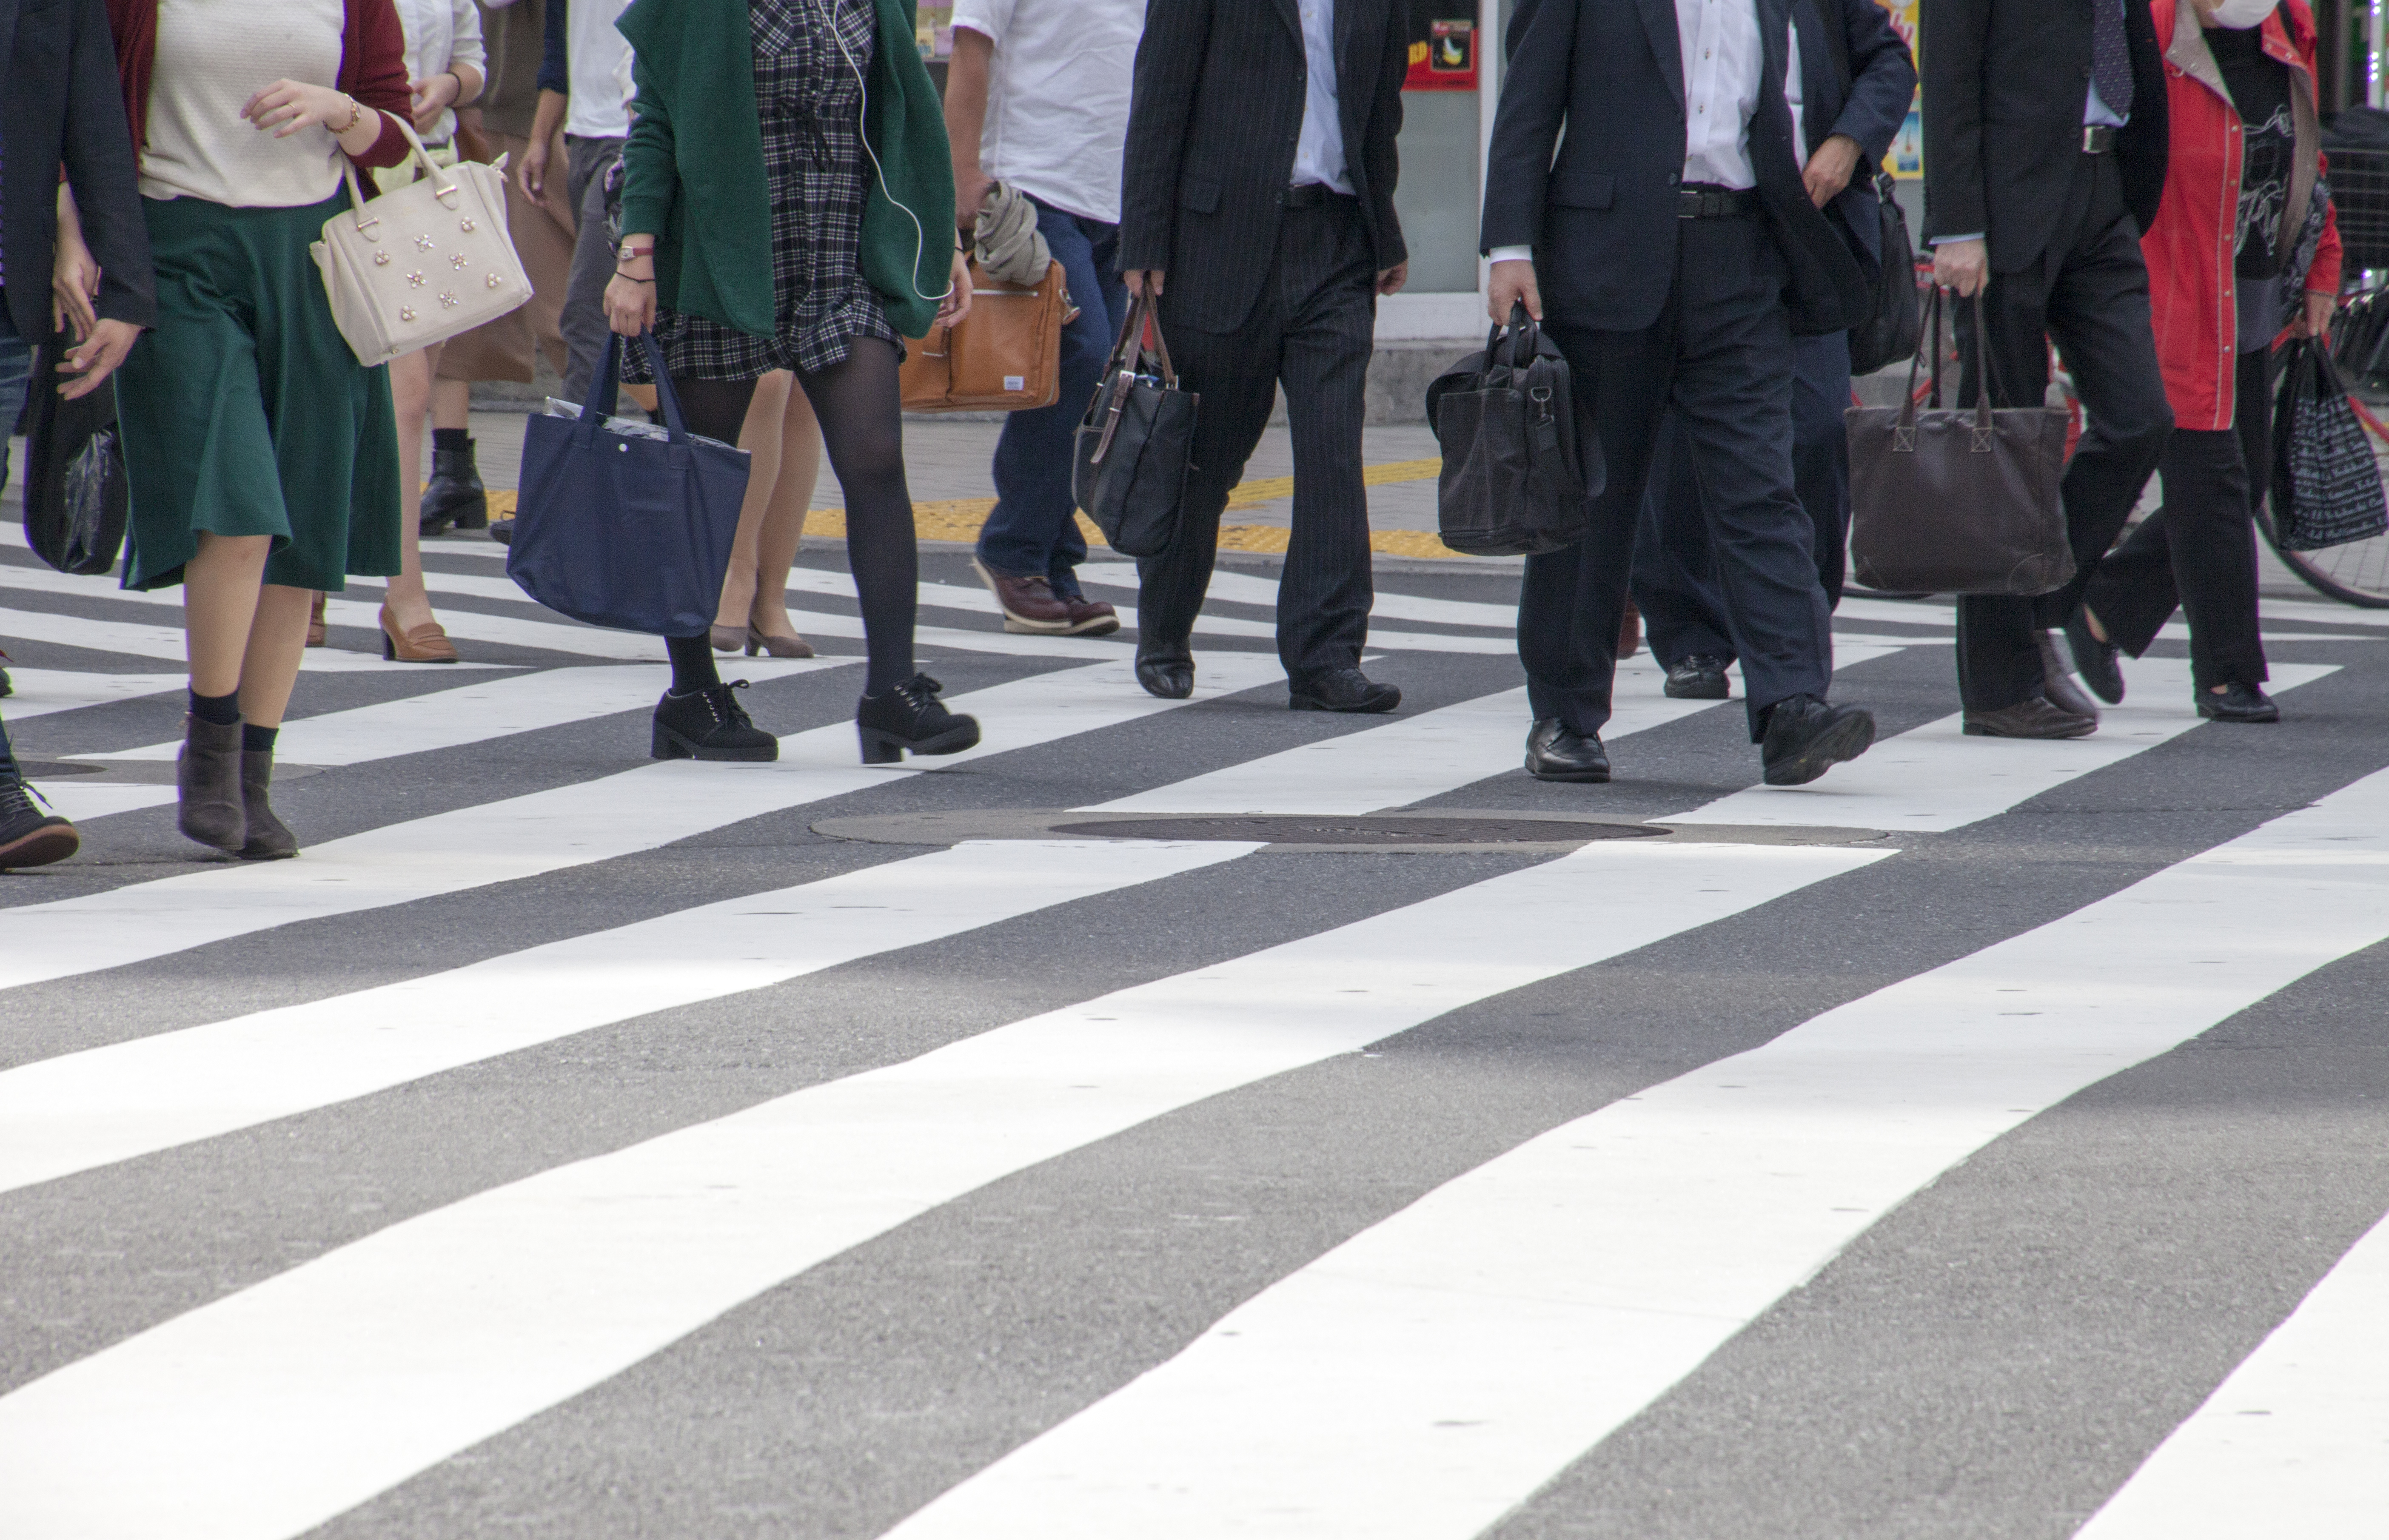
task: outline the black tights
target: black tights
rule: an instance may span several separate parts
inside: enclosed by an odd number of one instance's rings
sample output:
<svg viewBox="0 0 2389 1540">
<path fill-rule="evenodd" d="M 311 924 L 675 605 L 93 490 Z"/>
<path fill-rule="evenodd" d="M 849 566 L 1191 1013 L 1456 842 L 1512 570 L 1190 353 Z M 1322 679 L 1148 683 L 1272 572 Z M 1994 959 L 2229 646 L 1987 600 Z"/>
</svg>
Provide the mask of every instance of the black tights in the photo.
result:
<svg viewBox="0 0 2389 1540">
<path fill-rule="evenodd" d="M 897 352 L 893 346 L 876 338 L 858 338 L 844 361 L 824 371 L 796 373 L 820 425 L 825 450 L 844 493 L 848 552 L 866 633 L 868 694 L 879 694 L 914 674 L 913 644 L 917 598 L 917 545 L 902 454 Z M 738 441 L 756 382 L 706 380 L 674 375 L 672 383 L 690 431 L 730 444 Z M 707 633 L 667 640 L 676 694 L 720 682 Z"/>
</svg>

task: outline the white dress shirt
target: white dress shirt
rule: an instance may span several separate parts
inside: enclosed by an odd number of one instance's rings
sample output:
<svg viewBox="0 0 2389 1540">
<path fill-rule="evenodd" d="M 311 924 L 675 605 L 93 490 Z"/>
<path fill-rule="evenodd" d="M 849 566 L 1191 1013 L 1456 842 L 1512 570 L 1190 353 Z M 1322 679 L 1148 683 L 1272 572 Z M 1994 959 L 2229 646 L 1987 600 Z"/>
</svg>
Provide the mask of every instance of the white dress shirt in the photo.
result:
<svg viewBox="0 0 2389 1540">
<path fill-rule="evenodd" d="M 979 163 L 986 173 L 1067 213 L 1115 224 L 1120 213 L 1119 186 L 1135 57 L 1144 17 L 1144 0 L 956 0 L 951 25 L 985 35 L 994 45 Z"/>
<path fill-rule="evenodd" d="M 1297 0 L 1307 68 L 1305 106 L 1291 177 L 1292 185 L 1322 184 L 1347 197 L 1353 193 L 1343 141 L 1338 106 L 1335 57 L 1334 0 Z"/>
<path fill-rule="evenodd" d="M 1685 94 L 1686 152 L 1681 180 L 1744 190 L 1757 185 L 1748 148 L 1748 128 L 1757 108 L 1763 61 L 1756 0 L 1675 0 Z M 1800 54 L 1796 28 L 1787 28 L 1786 100 L 1791 111 L 1795 158 L 1805 159 Z M 1494 248 L 1488 258 L 1495 261 L 1532 259 L 1528 246 Z"/>
</svg>

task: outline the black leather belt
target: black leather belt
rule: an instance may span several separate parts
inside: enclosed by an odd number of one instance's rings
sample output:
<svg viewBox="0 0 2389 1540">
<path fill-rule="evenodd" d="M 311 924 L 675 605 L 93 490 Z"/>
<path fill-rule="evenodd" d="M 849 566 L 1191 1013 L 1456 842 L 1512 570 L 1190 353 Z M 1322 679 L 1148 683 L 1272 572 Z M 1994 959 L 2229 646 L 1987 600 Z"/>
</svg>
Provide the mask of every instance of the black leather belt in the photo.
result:
<svg viewBox="0 0 2389 1540">
<path fill-rule="evenodd" d="M 1335 200 L 1348 200 L 1351 195 L 1340 194 L 1327 185 L 1316 183 L 1305 183 L 1289 187 L 1281 199 L 1283 207 L 1289 209 L 1300 209 L 1315 207 Z"/>
<path fill-rule="evenodd" d="M 2084 153 L 2094 155 L 2111 153 L 2114 147 L 2116 130 L 2111 124 L 2084 125 L 2081 148 Z"/>
<path fill-rule="evenodd" d="M 1686 220 L 1750 216 L 1760 212 L 1761 207 L 1757 190 L 1687 185 L 1680 190 L 1677 208 L 1678 218 Z"/>
</svg>

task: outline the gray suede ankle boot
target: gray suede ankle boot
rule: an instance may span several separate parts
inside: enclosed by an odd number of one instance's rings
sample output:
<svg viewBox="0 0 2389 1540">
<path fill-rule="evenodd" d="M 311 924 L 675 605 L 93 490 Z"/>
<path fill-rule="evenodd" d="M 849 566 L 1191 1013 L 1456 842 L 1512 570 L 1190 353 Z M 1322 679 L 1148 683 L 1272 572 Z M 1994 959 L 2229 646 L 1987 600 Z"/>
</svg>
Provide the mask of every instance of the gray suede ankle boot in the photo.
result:
<svg viewBox="0 0 2389 1540">
<path fill-rule="evenodd" d="M 246 839 L 238 852 L 243 859 L 257 860 L 287 859 L 295 856 L 299 849 L 294 834 L 279 820 L 271 808 L 268 796 L 275 756 L 271 750 L 244 750 L 241 756 L 240 784 L 246 821 Z"/>
<path fill-rule="evenodd" d="M 186 714 L 185 743 L 177 757 L 178 826 L 187 837 L 227 852 L 239 853 L 248 838 L 242 792 L 242 723 L 214 724 Z"/>
</svg>

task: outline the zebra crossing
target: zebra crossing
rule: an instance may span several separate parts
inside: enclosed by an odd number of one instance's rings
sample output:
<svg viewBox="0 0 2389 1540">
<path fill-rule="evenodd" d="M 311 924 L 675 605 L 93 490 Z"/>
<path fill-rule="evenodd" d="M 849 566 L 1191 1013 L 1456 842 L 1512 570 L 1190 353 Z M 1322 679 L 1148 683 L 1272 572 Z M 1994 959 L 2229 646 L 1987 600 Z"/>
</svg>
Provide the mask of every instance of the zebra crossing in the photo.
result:
<svg viewBox="0 0 2389 1540">
<path fill-rule="evenodd" d="M 1390 719 L 1284 713 L 1267 567 L 1220 571 L 1189 702 L 1143 696 L 1122 642 L 1006 635 L 957 556 L 925 557 L 923 663 L 987 729 L 969 755 L 864 769 L 850 736 L 859 622 L 843 571 L 810 555 L 790 583 L 823 658 L 739 661 L 775 765 L 645 762 L 653 644 L 571 625 L 520 601 L 480 546 L 439 549 L 429 584 L 474 668 L 434 676 L 350 650 L 374 595 L 339 599 L 281 743 L 302 859 L 252 867 L 204 859 L 171 833 L 180 638 L 160 603 L 0 555 L 18 753 L 86 834 L 83 859 L 0 884 L 0 1536 L 464 1534 L 1445 1537 L 1681 1534 L 2370 1535 L 2389 1506 L 2389 702 L 2364 617 L 2268 602 L 2279 731 L 2201 724 L 2178 644 L 2127 666 L 2132 694 L 2090 740 L 2027 745 L 1958 735 L 1945 605 L 1852 598 L 1838 616 L 1837 693 L 1882 714 L 1877 748 L 1808 788 L 1759 787 L 1739 704 L 1668 701 L 1647 657 L 1621 668 L 1610 787 L 1541 786 L 1516 772 L 1525 719 L 1499 570 L 1382 572 L 1371 664 L 1410 697 Z M 2040 1254 L 1961 1195 L 1976 1169 L 2078 1157 L 2089 1105 L 2105 1107 L 2097 1198 L 2198 1183 L 2213 1139 L 2258 1128 L 2275 1187 L 2204 1250 L 2122 1285 L 2079 1277 L 2050 1249 L 2045 1296 L 2003 1284 L 1932 1317 L 1933 1340 L 1976 1364 L 1997 1418 L 1818 1355 L 1754 1398 L 1741 1363 L 1862 1269 L 1889 1270 L 1833 1318 L 1863 1338 L 1974 1253 Z M 1395 812 L 1483 821 L 1604 820 L 1626 836 L 1393 852 L 1335 843 L 1336 822 Z M 2034 1337 L 2122 1321 L 2155 1394 L 2087 1395 Z M 1834 1457 L 1753 1489 L 1808 1399 L 1855 1409 Z M 1892 1459 L 1947 1418 L 1959 1462 L 2005 1476 L 1919 1520 L 1948 1482 Z M 2167 1078 L 2237 1056 L 2248 1068 L 2186 1101 Z M 2025 1460 L 2012 1428 L 2039 1419 L 2070 1458 Z M 1693 1446 L 1726 1450 L 1696 1493 L 1666 1462 Z M 2181 1215 L 2155 1196 L 2134 1217 L 2161 1237 Z M 1177 820 L 1101 838 L 1092 817 Z M 1326 821 L 1274 837 L 1239 819 Z"/>
</svg>

